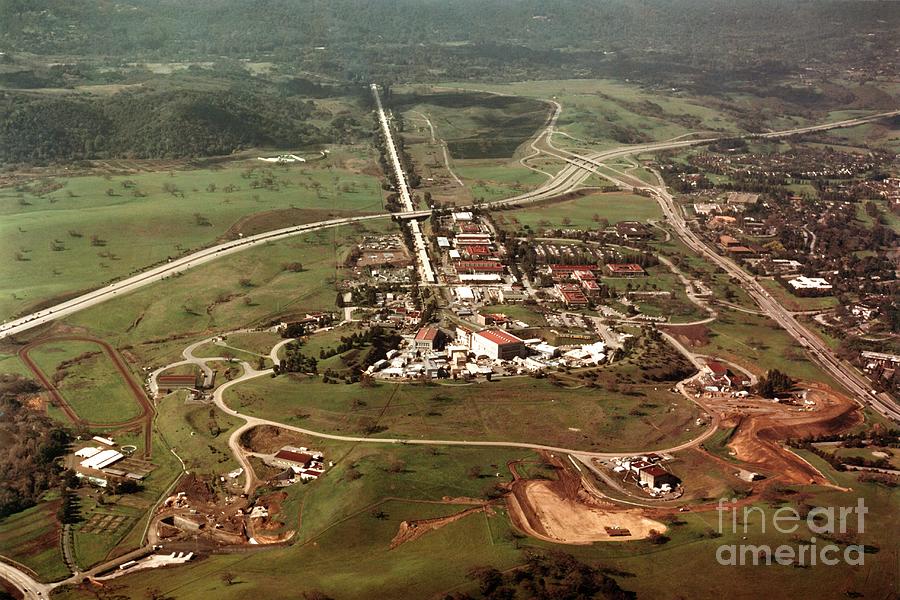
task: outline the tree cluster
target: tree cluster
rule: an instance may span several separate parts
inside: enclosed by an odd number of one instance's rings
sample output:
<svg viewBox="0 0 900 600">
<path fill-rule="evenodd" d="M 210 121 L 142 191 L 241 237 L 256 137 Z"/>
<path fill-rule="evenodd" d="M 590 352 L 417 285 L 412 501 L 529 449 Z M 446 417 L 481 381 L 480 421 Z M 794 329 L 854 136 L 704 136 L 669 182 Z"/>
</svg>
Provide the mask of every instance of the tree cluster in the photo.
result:
<svg viewBox="0 0 900 600">
<path fill-rule="evenodd" d="M 31 409 L 24 405 L 23 401 L 41 390 L 36 383 L 17 375 L 3 374 L 0 379 L 0 438 L 3 442 L 0 446 L 0 518 L 33 506 L 44 492 L 59 483 L 60 470 L 56 465 L 56 459 L 67 451 L 70 435 L 46 416 Z"/>
</svg>

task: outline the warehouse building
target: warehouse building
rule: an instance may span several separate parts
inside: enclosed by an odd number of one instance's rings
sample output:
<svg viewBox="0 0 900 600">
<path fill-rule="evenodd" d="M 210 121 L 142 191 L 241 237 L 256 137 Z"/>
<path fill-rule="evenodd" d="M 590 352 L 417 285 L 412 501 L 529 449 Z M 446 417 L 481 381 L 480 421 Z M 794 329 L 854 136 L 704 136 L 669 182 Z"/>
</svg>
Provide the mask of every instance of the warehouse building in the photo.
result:
<svg viewBox="0 0 900 600">
<path fill-rule="evenodd" d="M 477 356 L 486 356 L 493 359 L 510 360 L 515 357 L 523 357 L 527 355 L 525 341 L 510 333 L 499 329 L 488 329 L 472 334 L 470 350 Z"/>
</svg>

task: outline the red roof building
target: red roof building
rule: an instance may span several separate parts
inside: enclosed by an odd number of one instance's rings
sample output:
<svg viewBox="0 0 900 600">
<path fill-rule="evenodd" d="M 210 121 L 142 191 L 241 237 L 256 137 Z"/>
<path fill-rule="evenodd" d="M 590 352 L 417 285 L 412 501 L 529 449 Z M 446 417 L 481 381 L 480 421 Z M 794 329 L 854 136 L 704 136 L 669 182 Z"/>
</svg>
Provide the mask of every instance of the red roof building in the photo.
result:
<svg viewBox="0 0 900 600">
<path fill-rule="evenodd" d="M 296 465 L 305 467 L 307 465 L 314 459 L 310 454 L 293 452 L 293 451 L 282 449 L 273 456 L 279 463 L 288 463 Z"/>
<path fill-rule="evenodd" d="M 438 349 L 442 337 L 441 332 L 437 327 L 422 327 L 417 333 L 414 339 L 414 345 L 417 350 L 433 350 Z"/>
<path fill-rule="evenodd" d="M 489 256 L 492 252 L 487 245 L 472 245 L 468 246 L 464 246 L 460 249 L 464 255 L 472 257 L 477 256 Z"/>
<path fill-rule="evenodd" d="M 524 340 L 506 331 L 499 329 L 487 329 L 471 334 L 471 351 L 477 356 L 487 356 L 494 359 L 509 360 L 517 356 L 525 356 L 527 352 Z"/>
<path fill-rule="evenodd" d="M 458 261 L 455 265 L 457 273 L 502 273 L 504 269 L 503 264 L 498 261 Z"/>
<path fill-rule="evenodd" d="M 567 306 L 584 306 L 588 304 L 588 299 L 578 285 L 560 283 L 555 286 L 556 291 Z"/>
<path fill-rule="evenodd" d="M 634 263 L 610 263 L 605 266 L 612 276 L 622 276 L 629 277 L 646 275 L 645 271 L 641 266 Z"/>
</svg>

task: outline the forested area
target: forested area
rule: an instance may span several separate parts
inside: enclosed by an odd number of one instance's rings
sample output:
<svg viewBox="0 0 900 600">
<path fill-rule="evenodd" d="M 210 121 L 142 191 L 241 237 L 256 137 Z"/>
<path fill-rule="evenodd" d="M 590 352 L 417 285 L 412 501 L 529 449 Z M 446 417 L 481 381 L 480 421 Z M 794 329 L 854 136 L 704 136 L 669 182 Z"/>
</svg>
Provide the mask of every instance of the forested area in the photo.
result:
<svg viewBox="0 0 900 600">
<path fill-rule="evenodd" d="M 24 400 L 40 391 L 39 386 L 33 381 L 17 375 L 1 374 L 0 379 L 0 477 L 0 519 L 34 505 L 43 493 L 58 482 L 59 469 L 55 465 L 55 460 L 66 451 L 69 441 L 69 434 L 50 420 L 45 414 L 30 409 L 24 405 Z"/>
<path fill-rule="evenodd" d="M 239 90 L 211 91 L 184 90 L 121 92 L 111 96 L 0 94 L 0 160 L 6 162 L 106 158 L 172 158 L 220 155 L 251 147 L 294 148 L 338 140 L 353 141 L 369 133 L 369 125 L 339 116 L 323 127 L 310 122 L 317 110 L 313 102 L 300 97 L 280 96 Z"/>
<path fill-rule="evenodd" d="M 368 80 L 391 77 L 400 80 L 452 79 L 463 77 L 506 79 L 618 76 L 718 88 L 733 82 L 773 84 L 778 75 L 806 66 L 830 64 L 835 68 L 880 66 L 886 73 L 893 70 L 884 58 L 896 56 L 894 30 L 900 8 L 895 2 L 768 0 L 741 2 L 647 0 L 638 3 L 619 0 L 600 2 L 523 0 L 512 3 L 495 0 L 338 0 L 322 1 L 266 0 L 250 3 L 237 0 L 124 0 L 112 4 L 85 0 L 1 0 L 0 5 L 0 46 L 13 51 L 151 60 L 177 60 L 263 57 L 348 80 Z"/>
</svg>

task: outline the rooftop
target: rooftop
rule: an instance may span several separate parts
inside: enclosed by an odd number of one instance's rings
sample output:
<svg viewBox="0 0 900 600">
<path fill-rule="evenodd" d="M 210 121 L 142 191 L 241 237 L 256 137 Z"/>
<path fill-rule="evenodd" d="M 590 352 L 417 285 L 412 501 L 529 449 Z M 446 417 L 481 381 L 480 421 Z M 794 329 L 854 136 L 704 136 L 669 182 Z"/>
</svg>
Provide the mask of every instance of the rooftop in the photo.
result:
<svg viewBox="0 0 900 600">
<path fill-rule="evenodd" d="M 523 340 L 512 334 L 502 330 L 496 329 L 488 329 L 474 333 L 474 334 L 499 345 L 519 343 L 523 343 Z"/>
<path fill-rule="evenodd" d="M 424 327 L 419 330 L 416 335 L 415 338 L 416 341 L 434 341 L 436 338 L 438 333 L 438 329 L 434 327 Z"/>
</svg>

